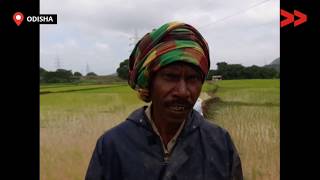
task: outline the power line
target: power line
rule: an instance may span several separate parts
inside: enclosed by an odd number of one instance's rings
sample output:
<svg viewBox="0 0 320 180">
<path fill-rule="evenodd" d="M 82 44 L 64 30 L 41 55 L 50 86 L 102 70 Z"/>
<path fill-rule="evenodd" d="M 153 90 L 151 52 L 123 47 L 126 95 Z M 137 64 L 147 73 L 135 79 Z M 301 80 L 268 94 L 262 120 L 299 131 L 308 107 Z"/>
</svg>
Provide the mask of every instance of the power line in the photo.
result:
<svg viewBox="0 0 320 180">
<path fill-rule="evenodd" d="M 199 27 L 199 29 L 206 28 L 207 28 L 212 25 L 222 21 L 224 21 L 235 16 L 243 13 L 248 11 L 252 9 L 268 2 L 269 1 L 271 0 L 265 0 L 260 2 L 259 2 L 253 5 L 248 7 L 249 8 L 242 9 L 232 14 L 222 18 L 215 21 Z"/>
</svg>

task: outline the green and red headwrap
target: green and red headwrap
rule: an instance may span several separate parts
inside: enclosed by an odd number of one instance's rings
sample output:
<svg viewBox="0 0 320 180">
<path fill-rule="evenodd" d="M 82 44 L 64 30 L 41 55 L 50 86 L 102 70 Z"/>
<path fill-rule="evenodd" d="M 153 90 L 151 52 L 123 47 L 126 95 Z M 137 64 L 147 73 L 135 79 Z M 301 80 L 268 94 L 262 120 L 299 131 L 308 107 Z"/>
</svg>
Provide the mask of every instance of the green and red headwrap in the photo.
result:
<svg viewBox="0 0 320 180">
<path fill-rule="evenodd" d="M 201 69 L 203 81 L 205 79 L 210 67 L 209 49 L 207 43 L 200 33 L 192 26 L 184 23 L 176 22 L 172 22 L 163 25 L 159 28 L 154 30 L 151 32 L 146 34 L 136 45 L 129 59 L 129 77 L 128 82 L 131 87 L 139 92 L 139 97 L 146 102 L 150 102 L 149 91 L 149 83 L 151 75 L 160 69 L 160 68 L 172 63 L 180 61 L 192 64 L 199 67 Z"/>
</svg>

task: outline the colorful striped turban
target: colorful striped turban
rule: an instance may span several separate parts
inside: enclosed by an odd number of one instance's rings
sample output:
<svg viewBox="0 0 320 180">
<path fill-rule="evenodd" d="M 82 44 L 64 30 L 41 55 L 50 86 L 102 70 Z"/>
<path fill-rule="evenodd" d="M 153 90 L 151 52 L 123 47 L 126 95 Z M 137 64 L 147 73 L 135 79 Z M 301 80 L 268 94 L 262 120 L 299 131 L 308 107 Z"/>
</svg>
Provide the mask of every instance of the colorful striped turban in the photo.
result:
<svg viewBox="0 0 320 180">
<path fill-rule="evenodd" d="M 172 22 L 163 25 L 159 28 L 152 31 L 153 32 L 148 33 L 137 43 L 130 56 L 129 61 L 129 75 L 128 84 L 135 90 L 137 90 L 141 99 L 146 102 L 150 102 L 149 91 L 149 83 L 151 75 L 160 69 L 160 68 L 172 63 L 180 61 L 192 64 L 200 68 L 202 75 L 202 79 L 204 80 L 209 70 L 210 66 L 209 49 L 207 43 L 199 32 L 192 26 L 184 23 L 176 22 Z"/>
</svg>

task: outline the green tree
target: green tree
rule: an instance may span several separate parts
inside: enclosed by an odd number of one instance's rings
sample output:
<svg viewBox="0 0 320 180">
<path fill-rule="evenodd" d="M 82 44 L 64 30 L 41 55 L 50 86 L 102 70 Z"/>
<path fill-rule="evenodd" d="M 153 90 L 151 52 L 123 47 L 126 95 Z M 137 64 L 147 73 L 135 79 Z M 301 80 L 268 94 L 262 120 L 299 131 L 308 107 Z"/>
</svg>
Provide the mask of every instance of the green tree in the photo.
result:
<svg viewBox="0 0 320 180">
<path fill-rule="evenodd" d="M 43 77 L 43 82 L 50 83 L 61 83 L 72 82 L 73 80 L 73 75 L 71 70 L 59 69 L 58 68 L 55 72 L 51 71 L 45 73 Z"/>
<path fill-rule="evenodd" d="M 89 72 L 89 74 L 88 72 L 86 76 L 97 76 L 97 74 L 93 72 Z"/>
<path fill-rule="evenodd" d="M 227 68 L 227 73 L 228 73 L 227 75 L 229 79 L 243 79 L 243 74 L 242 74 L 245 68 L 242 65 L 238 64 L 230 64 L 232 65 L 228 65 Z"/>
<path fill-rule="evenodd" d="M 273 78 L 277 78 L 277 75 L 278 73 L 276 69 L 263 67 L 261 69 L 261 77 L 267 79 Z"/>
<path fill-rule="evenodd" d="M 126 59 L 120 63 L 118 68 L 117 69 L 117 73 L 119 77 L 126 80 L 128 79 L 129 71 L 129 61 L 130 60 Z"/>
<path fill-rule="evenodd" d="M 79 72 L 74 72 L 72 78 L 72 82 L 75 82 L 79 83 L 82 76 L 83 75 Z"/>
<path fill-rule="evenodd" d="M 243 74 L 244 68 L 241 64 L 232 64 L 230 65 L 225 62 L 218 62 L 217 65 L 217 74 L 220 75 L 225 79 L 241 79 L 243 78 Z"/>
<path fill-rule="evenodd" d="M 206 80 L 212 80 L 212 76 L 214 75 L 214 70 L 210 69 L 207 75 Z"/>
<path fill-rule="evenodd" d="M 247 67 L 245 71 L 246 72 L 245 74 L 247 79 L 249 79 L 260 78 L 259 67 L 255 65 L 249 67 Z"/>
<path fill-rule="evenodd" d="M 48 71 L 43 68 L 40 67 L 39 73 L 40 75 L 40 82 L 44 82 L 44 77 L 45 75 Z"/>
<path fill-rule="evenodd" d="M 49 72 L 43 68 L 40 67 L 39 73 L 40 71 L 40 76 L 46 74 L 44 73 Z"/>
<path fill-rule="evenodd" d="M 82 77 L 82 74 L 79 72 L 74 72 L 73 76 L 78 77 Z"/>
<path fill-rule="evenodd" d="M 254 65 L 249 67 L 245 67 L 240 64 L 228 64 L 224 62 L 220 62 L 216 64 L 218 68 L 217 70 L 217 74 L 222 75 L 224 79 L 264 79 L 277 78 L 279 77 L 279 73 L 274 69 L 273 68 L 261 67 Z"/>
</svg>

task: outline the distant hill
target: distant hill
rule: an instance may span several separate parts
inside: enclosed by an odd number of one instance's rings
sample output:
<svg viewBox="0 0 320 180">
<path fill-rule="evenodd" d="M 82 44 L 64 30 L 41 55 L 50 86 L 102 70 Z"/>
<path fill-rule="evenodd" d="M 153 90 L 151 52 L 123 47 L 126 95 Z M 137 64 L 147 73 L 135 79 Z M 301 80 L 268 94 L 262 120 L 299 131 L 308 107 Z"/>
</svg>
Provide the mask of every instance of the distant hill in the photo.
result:
<svg viewBox="0 0 320 180">
<path fill-rule="evenodd" d="M 278 72 L 280 72 L 280 57 L 274 60 L 269 64 L 262 67 L 270 68 L 273 68 L 274 69 Z"/>
<path fill-rule="evenodd" d="M 269 64 L 279 64 L 280 66 L 280 57 L 276 59 Z"/>
</svg>

